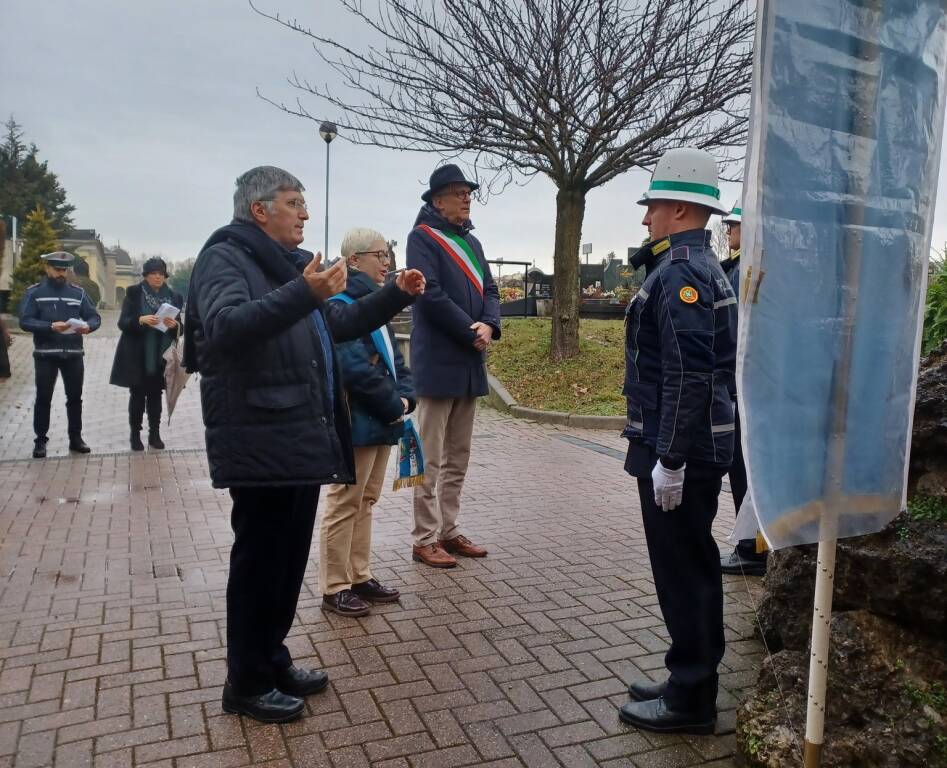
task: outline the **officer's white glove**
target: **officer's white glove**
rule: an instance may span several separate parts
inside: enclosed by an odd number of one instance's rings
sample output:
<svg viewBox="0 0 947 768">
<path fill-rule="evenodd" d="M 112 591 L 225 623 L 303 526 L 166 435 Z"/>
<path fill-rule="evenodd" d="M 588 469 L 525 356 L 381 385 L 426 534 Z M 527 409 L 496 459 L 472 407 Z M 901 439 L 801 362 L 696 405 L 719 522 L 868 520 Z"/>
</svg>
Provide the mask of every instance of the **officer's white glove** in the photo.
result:
<svg viewBox="0 0 947 768">
<path fill-rule="evenodd" d="M 665 511 L 669 511 L 678 507 L 682 500 L 685 470 L 686 464 L 675 470 L 669 469 L 663 466 L 659 459 L 652 472 L 652 478 L 656 506 Z"/>
</svg>

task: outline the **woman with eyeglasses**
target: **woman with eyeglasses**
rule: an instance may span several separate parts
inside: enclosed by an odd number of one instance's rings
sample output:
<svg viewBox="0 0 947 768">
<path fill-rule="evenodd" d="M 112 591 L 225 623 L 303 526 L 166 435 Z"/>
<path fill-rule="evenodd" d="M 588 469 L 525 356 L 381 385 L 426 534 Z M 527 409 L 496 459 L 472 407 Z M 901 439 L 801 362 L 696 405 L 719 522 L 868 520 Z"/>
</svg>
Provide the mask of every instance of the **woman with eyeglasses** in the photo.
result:
<svg viewBox="0 0 947 768">
<path fill-rule="evenodd" d="M 358 340 L 337 345 L 337 356 L 350 405 L 355 464 L 355 484 L 329 486 L 320 529 L 320 582 L 323 595 L 322 609 L 346 616 L 355 617 L 370 613 L 370 604 L 396 602 L 401 595 L 397 589 L 380 584 L 372 575 L 370 565 L 372 508 L 380 496 L 391 451 L 403 433 L 403 417 L 415 408 L 415 396 L 411 376 L 397 345 L 392 327 L 385 325 Z M 383 236 L 372 229 L 353 229 L 346 233 L 340 249 L 349 269 L 346 290 L 331 300 L 349 303 L 369 294 L 384 284 L 390 261 L 388 246 Z"/>
</svg>

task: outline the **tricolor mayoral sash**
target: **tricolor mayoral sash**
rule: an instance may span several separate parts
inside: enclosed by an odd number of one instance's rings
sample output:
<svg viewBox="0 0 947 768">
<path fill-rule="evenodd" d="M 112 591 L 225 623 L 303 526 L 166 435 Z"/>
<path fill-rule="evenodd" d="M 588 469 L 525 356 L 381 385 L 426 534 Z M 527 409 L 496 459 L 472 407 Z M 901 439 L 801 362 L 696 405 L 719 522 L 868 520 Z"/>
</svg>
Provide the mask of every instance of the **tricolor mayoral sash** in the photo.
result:
<svg viewBox="0 0 947 768">
<path fill-rule="evenodd" d="M 475 254 L 465 239 L 459 235 L 442 231 L 421 223 L 418 228 L 429 236 L 445 251 L 455 264 L 467 277 L 479 294 L 483 297 L 483 269 Z"/>
</svg>

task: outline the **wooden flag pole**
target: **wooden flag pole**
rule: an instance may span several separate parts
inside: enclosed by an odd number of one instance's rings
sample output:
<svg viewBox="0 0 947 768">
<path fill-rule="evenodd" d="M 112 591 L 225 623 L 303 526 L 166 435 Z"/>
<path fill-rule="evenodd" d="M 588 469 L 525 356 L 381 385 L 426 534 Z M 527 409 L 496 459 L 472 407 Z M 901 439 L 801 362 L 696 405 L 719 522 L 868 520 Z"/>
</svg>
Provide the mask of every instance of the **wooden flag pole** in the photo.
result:
<svg viewBox="0 0 947 768">
<path fill-rule="evenodd" d="M 830 632 L 837 538 L 819 541 L 812 629 L 811 651 L 809 673 L 806 730 L 804 748 L 804 768 L 818 768 L 821 764 L 821 757 L 824 740 L 824 728 Z"/>
</svg>

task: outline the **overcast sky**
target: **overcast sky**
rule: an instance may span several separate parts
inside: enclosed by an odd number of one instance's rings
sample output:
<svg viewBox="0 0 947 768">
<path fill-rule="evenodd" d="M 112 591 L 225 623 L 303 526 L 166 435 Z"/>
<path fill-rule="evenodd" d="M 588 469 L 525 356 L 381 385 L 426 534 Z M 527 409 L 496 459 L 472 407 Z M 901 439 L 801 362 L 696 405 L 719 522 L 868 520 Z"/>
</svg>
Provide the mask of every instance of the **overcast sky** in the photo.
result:
<svg viewBox="0 0 947 768">
<path fill-rule="evenodd" d="M 306 186 L 311 215 L 305 247 L 322 251 L 326 150 L 314 123 L 283 114 L 256 96 L 257 86 L 278 100 L 295 98 L 284 78 L 294 69 L 318 82 L 327 74 L 305 39 L 255 14 L 243 0 L 3 0 L 3 34 L 0 43 L 0 118 L 12 113 L 62 182 L 75 209 L 76 226 L 97 229 L 106 245 L 119 243 L 133 255 L 159 252 L 172 261 L 195 256 L 208 235 L 231 218 L 233 182 L 238 174 L 254 165 L 273 164 L 294 172 Z M 334 257 L 346 228 L 369 225 L 403 244 L 420 204 L 419 196 L 438 157 L 362 147 L 338 139 L 331 146 L 330 251 Z M 537 177 L 527 185 L 511 187 L 472 213 L 488 257 L 534 261 L 545 270 L 551 268 L 555 217 L 555 189 L 549 181 Z M 620 257 L 645 236 L 635 202 L 649 176 L 637 170 L 593 191 L 588 198 L 582 240 L 593 244 L 593 258 L 614 250 Z M 258 0 L 261 5 L 343 38 L 354 34 L 351 20 L 337 9 L 334 0 Z M 934 243 L 947 242 L 947 152 L 941 165 L 941 203 L 935 222 Z M 728 205 L 739 192 L 737 185 L 723 185 Z"/>
</svg>

